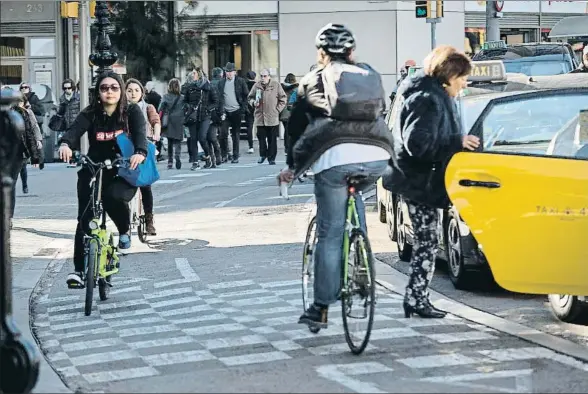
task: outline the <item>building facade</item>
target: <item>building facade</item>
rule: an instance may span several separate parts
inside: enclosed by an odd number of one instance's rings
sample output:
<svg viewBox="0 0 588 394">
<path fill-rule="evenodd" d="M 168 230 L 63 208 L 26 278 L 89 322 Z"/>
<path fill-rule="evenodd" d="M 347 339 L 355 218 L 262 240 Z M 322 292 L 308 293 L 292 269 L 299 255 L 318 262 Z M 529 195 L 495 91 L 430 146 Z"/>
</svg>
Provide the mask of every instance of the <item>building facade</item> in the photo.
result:
<svg viewBox="0 0 588 394">
<path fill-rule="evenodd" d="M 503 16 L 500 20 L 501 30 L 501 39 L 510 44 L 541 41 L 546 41 L 552 27 L 564 17 L 588 14 L 588 1 L 494 1 L 495 5 L 501 10 Z M 465 52 L 474 53 L 478 51 L 485 38 L 486 10 L 486 1 L 465 1 Z"/>
</svg>

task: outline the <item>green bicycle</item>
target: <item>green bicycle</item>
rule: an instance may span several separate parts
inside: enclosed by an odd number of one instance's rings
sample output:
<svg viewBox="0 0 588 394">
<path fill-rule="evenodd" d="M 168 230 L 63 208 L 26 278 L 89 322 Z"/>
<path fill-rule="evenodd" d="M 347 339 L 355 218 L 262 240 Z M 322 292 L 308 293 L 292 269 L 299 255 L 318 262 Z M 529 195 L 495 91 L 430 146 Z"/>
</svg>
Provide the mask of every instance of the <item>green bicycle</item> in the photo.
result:
<svg viewBox="0 0 588 394">
<path fill-rule="evenodd" d="M 360 226 L 357 204 L 357 198 L 362 198 L 355 188 L 365 180 L 365 176 L 348 177 L 348 199 L 345 231 L 342 245 L 343 249 L 341 287 L 339 298 L 341 302 L 343 323 L 346 341 L 353 354 L 361 354 L 367 346 L 372 331 L 376 302 L 375 267 L 369 239 Z M 312 301 L 311 292 L 313 287 L 314 267 L 314 259 L 317 241 L 316 216 L 309 223 L 303 250 L 302 283 L 302 297 L 304 310 L 308 309 Z M 356 335 L 351 330 L 351 325 L 354 320 L 367 320 L 367 327 L 364 334 Z M 309 326 L 309 330 L 315 334 L 320 331 L 321 325 Z M 359 296 L 358 302 L 354 303 L 353 296 Z"/>
<path fill-rule="evenodd" d="M 98 284 L 100 301 L 108 300 L 111 284 L 111 276 L 119 272 L 120 263 L 113 235 L 106 227 L 106 213 L 102 204 L 102 182 L 104 169 L 110 169 L 121 165 L 126 159 L 118 158 L 113 161 L 107 160 L 101 163 L 94 163 L 88 156 L 80 155 L 80 163 L 91 171 L 93 176 L 90 182 L 92 189 L 91 209 L 93 210 L 93 219 L 89 222 L 90 234 L 84 236 L 84 249 L 85 281 L 84 286 L 86 290 L 85 301 L 85 316 L 91 316 L 93 300 L 94 289 Z"/>
</svg>

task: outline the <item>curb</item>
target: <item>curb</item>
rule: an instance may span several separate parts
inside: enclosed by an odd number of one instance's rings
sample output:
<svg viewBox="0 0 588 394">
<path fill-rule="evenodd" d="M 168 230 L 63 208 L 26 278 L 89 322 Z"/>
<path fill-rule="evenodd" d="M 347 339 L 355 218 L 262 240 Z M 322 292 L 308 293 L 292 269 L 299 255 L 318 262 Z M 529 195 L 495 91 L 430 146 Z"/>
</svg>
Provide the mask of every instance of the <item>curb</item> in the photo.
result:
<svg viewBox="0 0 588 394">
<path fill-rule="evenodd" d="M 584 362 L 588 362 L 588 349 L 571 341 L 546 333 L 474 308 L 453 300 L 429 288 L 430 297 L 438 307 L 454 315 L 476 323 L 513 336 L 523 340 Z M 383 287 L 392 292 L 399 294 L 404 294 L 403 290 L 408 280 L 408 276 L 396 270 L 387 264 L 375 258 L 377 264 L 377 277 L 376 282 Z"/>
<path fill-rule="evenodd" d="M 52 258 L 48 259 L 45 268 L 41 267 L 38 279 L 26 297 L 22 297 L 22 302 L 26 301 L 28 305 L 26 308 L 28 324 L 23 321 L 21 329 L 24 335 L 36 348 L 40 359 L 39 374 L 35 387 L 32 389 L 32 393 L 71 393 L 72 391 L 65 383 L 62 378 L 54 369 L 48 361 L 45 354 L 42 349 L 40 340 L 36 337 L 36 331 L 34 327 L 34 305 L 41 294 L 41 286 L 46 283 L 52 271 L 57 268 L 60 269 L 66 261 L 68 252 L 70 247 L 59 248 Z M 23 328 L 26 323 L 27 329 Z"/>
</svg>

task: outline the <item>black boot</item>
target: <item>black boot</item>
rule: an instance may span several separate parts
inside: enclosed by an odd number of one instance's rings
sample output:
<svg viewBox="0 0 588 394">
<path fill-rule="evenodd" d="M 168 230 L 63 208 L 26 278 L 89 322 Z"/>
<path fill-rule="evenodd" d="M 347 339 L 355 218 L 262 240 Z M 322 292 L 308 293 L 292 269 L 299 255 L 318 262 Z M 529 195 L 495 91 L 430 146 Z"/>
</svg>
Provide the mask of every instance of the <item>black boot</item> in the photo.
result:
<svg viewBox="0 0 588 394">
<path fill-rule="evenodd" d="M 416 314 L 422 318 L 443 318 L 446 316 L 446 312 L 441 311 L 433 308 L 432 306 L 427 304 L 423 304 L 419 306 L 414 306 L 414 307 L 405 302 L 404 301 L 403 306 L 405 314 L 405 318 L 410 318 L 414 314 Z"/>
<path fill-rule="evenodd" d="M 211 158 L 211 156 L 205 156 L 204 159 L 205 163 L 203 167 L 204 169 L 208 169 L 212 167 L 213 166 L 213 162 Z"/>
<path fill-rule="evenodd" d="M 146 227 L 146 231 L 148 234 L 149 235 L 153 236 L 157 235 L 156 229 L 155 229 L 154 225 L 154 221 L 153 214 L 145 214 Z"/>
<path fill-rule="evenodd" d="M 328 307 L 317 305 L 313 303 L 300 317 L 298 323 L 301 324 L 305 324 L 310 327 L 319 328 L 327 328 L 328 324 Z"/>
</svg>

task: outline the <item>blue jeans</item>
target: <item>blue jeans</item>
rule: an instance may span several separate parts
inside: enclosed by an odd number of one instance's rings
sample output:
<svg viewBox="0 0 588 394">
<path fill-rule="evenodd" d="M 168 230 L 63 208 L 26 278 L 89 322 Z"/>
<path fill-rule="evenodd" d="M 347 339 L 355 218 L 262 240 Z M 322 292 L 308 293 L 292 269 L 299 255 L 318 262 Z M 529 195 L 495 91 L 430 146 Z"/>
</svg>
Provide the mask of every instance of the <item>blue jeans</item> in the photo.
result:
<svg viewBox="0 0 588 394">
<path fill-rule="evenodd" d="M 358 190 L 362 190 L 374 184 L 379 177 L 384 173 L 388 165 L 388 161 L 375 161 L 371 162 L 352 164 L 334 167 L 316 174 L 314 190 L 317 204 L 317 234 L 318 238 L 316 250 L 314 292 L 314 299 L 315 303 L 326 306 L 336 302 L 340 289 L 341 282 L 342 250 L 347 210 L 348 190 L 346 178 L 350 176 L 367 176 L 366 182 L 358 187 Z M 364 202 L 362 198 L 357 198 L 356 201 L 361 228 L 367 233 Z"/>
</svg>

